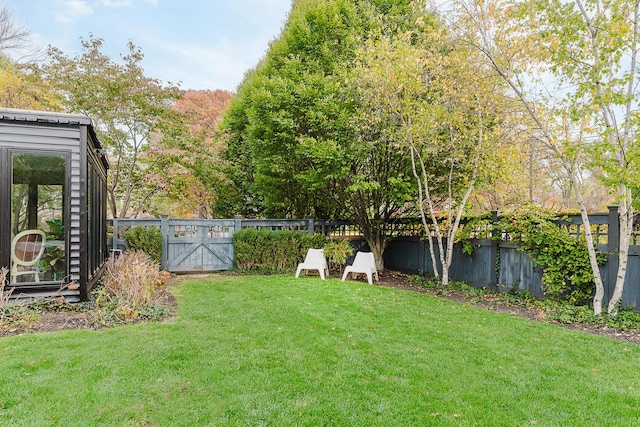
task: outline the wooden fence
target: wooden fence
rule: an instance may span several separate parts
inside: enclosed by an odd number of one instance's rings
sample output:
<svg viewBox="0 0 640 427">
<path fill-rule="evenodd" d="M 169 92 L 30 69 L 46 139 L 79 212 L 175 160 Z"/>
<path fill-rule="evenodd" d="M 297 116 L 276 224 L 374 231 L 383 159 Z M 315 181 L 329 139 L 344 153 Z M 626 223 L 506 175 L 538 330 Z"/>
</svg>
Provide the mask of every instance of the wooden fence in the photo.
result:
<svg viewBox="0 0 640 427">
<path fill-rule="evenodd" d="M 232 236 L 235 231 L 247 228 L 266 229 L 273 231 L 289 230 L 311 233 L 319 233 L 329 236 L 352 238 L 357 238 L 360 234 L 352 223 L 347 221 L 329 221 L 310 218 L 303 220 L 275 220 L 245 219 L 241 218 L 208 220 L 204 219 L 176 219 L 163 216 L 159 219 L 115 219 L 108 221 L 109 230 L 108 249 L 112 252 L 122 252 L 126 249 L 125 232 L 133 226 L 154 227 L 160 229 L 163 237 L 162 266 L 170 272 L 220 271 L 233 268 L 233 253 Z"/>
<path fill-rule="evenodd" d="M 157 227 L 161 229 L 163 238 L 162 265 L 168 270 L 174 272 L 227 270 L 233 268 L 233 253 L 232 236 L 235 231 L 247 228 L 268 229 L 273 231 L 290 230 L 324 234 L 328 236 L 348 238 L 362 242 L 361 235 L 353 223 L 346 221 L 331 221 L 309 218 L 301 220 L 262 220 L 237 218 L 220 220 L 176 219 L 163 216 L 159 219 L 115 219 L 108 222 L 112 229 L 109 241 L 109 249 L 125 250 L 124 232 L 131 226 Z M 460 245 L 454 246 L 454 258 L 450 273 L 451 279 L 498 290 L 526 290 L 538 297 L 543 297 L 542 272 L 533 263 L 527 253 L 517 250 L 517 246 L 506 239 L 498 242 L 488 239 L 480 239 L 475 242 L 476 247 L 472 255 L 464 254 Z M 433 272 L 428 244 L 422 237 L 422 227 L 418 220 L 401 220 L 387 226 L 387 232 L 394 237 L 385 251 L 384 261 L 387 268 L 415 274 L 428 274 Z M 611 207 L 607 213 L 589 215 L 598 251 L 607 255 L 607 261 L 601 268 L 605 291 L 605 304 L 613 293 L 618 263 L 617 255 L 620 233 L 617 207 Z M 623 306 L 640 307 L 640 247 L 634 235 L 630 252 L 626 283 L 622 301 Z M 579 235 L 584 231 L 581 216 L 573 216 L 558 223 L 575 235 Z M 493 212 L 493 221 L 499 221 L 498 212 Z"/>
<path fill-rule="evenodd" d="M 488 287 L 495 290 L 504 291 L 512 290 L 527 291 L 540 298 L 544 297 L 542 281 L 542 271 L 532 261 L 527 253 L 519 250 L 516 244 L 505 238 L 499 241 L 480 239 L 475 242 L 475 249 L 471 255 L 463 253 L 461 245 L 455 245 L 452 266 L 450 270 L 450 278 L 481 287 Z M 606 254 L 607 260 L 600 268 L 605 290 L 604 303 L 608 303 L 614 287 L 618 270 L 618 252 L 620 237 L 618 207 L 610 207 L 608 212 L 589 215 L 597 251 Z M 411 236 L 399 236 L 392 241 L 385 252 L 385 267 L 417 274 L 434 274 L 428 243 L 419 237 Z M 640 234 L 634 233 L 631 243 L 622 305 L 632 307 L 637 311 L 640 306 Z M 578 236 L 584 232 L 583 220 L 578 214 L 559 221 L 559 226 L 564 227 L 572 234 Z M 493 212 L 493 221 L 499 221 L 498 213 Z"/>
</svg>

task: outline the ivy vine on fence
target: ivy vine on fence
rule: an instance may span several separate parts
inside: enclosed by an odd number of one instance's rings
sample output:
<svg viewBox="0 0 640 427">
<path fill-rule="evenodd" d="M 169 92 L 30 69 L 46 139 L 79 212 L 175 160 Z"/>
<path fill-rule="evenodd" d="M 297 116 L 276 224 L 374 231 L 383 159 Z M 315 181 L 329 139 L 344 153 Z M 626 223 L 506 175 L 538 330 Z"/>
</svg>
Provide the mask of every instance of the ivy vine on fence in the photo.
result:
<svg viewBox="0 0 640 427">
<path fill-rule="evenodd" d="M 542 279 L 545 293 L 548 297 L 567 301 L 575 305 L 586 305 L 590 303 L 594 287 L 593 275 L 590 264 L 586 244 L 583 237 L 576 237 L 557 224 L 558 214 L 536 206 L 527 206 L 511 214 L 503 215 L 498 222 L 491 222 L 487 217 L 470 220 L 458 237 L 466 254 L 472 249 L 472 238 L 490 237 L 496 241 L 509 241 L 518 244 L 518 249 L 529 252 L 534 263 L 540 267 L 543 273 Z M 605 255 L 599 254 L 599 261 L 602 265 L 605 261 Z"/>
</svg>

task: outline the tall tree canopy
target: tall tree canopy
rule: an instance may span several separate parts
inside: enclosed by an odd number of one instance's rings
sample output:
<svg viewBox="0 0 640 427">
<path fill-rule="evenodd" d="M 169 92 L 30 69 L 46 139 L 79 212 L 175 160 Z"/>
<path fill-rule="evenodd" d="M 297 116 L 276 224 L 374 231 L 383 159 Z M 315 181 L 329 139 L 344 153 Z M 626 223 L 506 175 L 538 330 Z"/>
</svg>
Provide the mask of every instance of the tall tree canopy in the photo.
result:
<svg viewBox="0 0 640 427">
<path fill-rule="evenodd" d="M 505 95 L 505 84 L 487 67 L 482 65 L 473 51 L 454 37 L 432 16 L 426 15 L 417 19 L 418 27 L 402 32 L 385 29 L 366 42 L 351 73 L 351 83 L 360 95 L 360 127 L 364 129 L 381 126 L 386 139 L 391 140 L 397 153 L 411 159 L 413 175 L 417 184 L 414 198 L 429 241 L 434 273 L 446 284 L 453 257 L 453 245 L 462 214 L 473 191 L 487 181 L 497 166 L 509 164 L 500 156 L 513 141 L 511 122 L 508 112 L 509 99 Z"/>
<path fill-rule="evenodd" d="M 455 0 L 456 12 L 452 17 L 453 28 L 465 36 L 468 43 L 476 47 L 517 96 L 536 125 L 535 133 L 554 153 L 570 179 L 581 211 L 596 289 L 593 304 L 595 314 L 601 314 L 604 291 L 580 180 L 580 169 L 587 165 L 600 174 L 602 180 L 617 196 L 617 202 L 620 206 L 620 240 L 618 274 L 607 311 L 615 315 L 622 294 L 625 278 L 630 237 L 633 232 L 634 196 L 639 187 L 638 109 L 640 98 L 638 91 L 638 56 L 640 37 L 640 0 L 537 0 L 491 1 Z"/>
<path fill-rule="evenodd" d="M 156 197 L 154 209 L 161 213 L 185 217 L 211 218 L 217 216 L 228 216 L 233 214 L 226 211 L 225 206 L 230 193 L 234 191 L 227 177 L 227 163 L 221 157 L 221 151 L 224 146 L 224 139 L 219 136 L 218 127 L 224 112 L 228 107 L 232 96 L 230 92 L 222 90 L 187 90 L 183 99 L 177 101 L 174 108 L 182 114 L 189 131 L 183 138 L 153 142 L 152 147 L 147 154 L 162 161 L 165 165 L 158 175 L 163 191 Z"/>
<path fill-rule="evenodd" d="M 173 109 L 175 102 L 182 97 L 182 92 L 177 86 L 165 85 L 158 80 L 145 76 L 141 63 L 144 53 L 132 42 L 128 42 L 129 53 L 122 57 L 123 63 L 117 63 L 100 51 L 104 40 L 90 36 L 88 40 L 81 40 L 82 49 L 80 54 L 71 58 L 55 47 L 48 48 L 49 61 L 41 65 L 41 71 L 53 87 L 63 95 L 65 106 L 70 112 L 87 114 L 94 120 L 96 130 L 101 142 L 108 152 L 111 168 L 108 178 L 108 200 L 110 212 L 113 217 L 137 216 L 148 205 L 149 197 L 160 189 L 159 183 L 151 179 L 154 175 L 148 172 L 158 165 L 152 157 L 142 161 L 143 153 L 152 139 L 170 139 L 182 138 L 186 133 L 181 114 Z"/>
<path fill-rule="evenodd" d="M 43 80 L 38 72 L 31 66 L 17 63 L 6 56 L 0 54 L 0 104 L 4 107 L 37 110 L 59 110 L 61 107 L 61 101 L 57 93 L 53 90 L 48 82 Z"/>
<path fill-rule="evenodd" d="M 329 0 L 314 1 L 300 0 L 295 2 L 281 36 L 271 44 L 266 56 L 256 69 L 247 74 L 223 121 L 223 127 L 229 135 L 228 158 L 237 164 L 236 182 L 245 199 L 239 200 L 239 212 L 246 215 L 335 217 L 346 216 L 353 218 L 365 236 L 379 263 L 387 241 L 384 225 L 392 222 L 412 198 L 410 160 L 393 147 L 393 141 L 385 137 L 383 127 L 362 128 L 358 119 L 359 98 L 352 85 L 345 81 L 358 49 L 374 28 L 395 20 L 408 27 L 414 18 L 411 1 Z"/>
<path fill-rule="evenodd" d="M 31 34 L 29 30 L 14 19 L 11 10 L 5 5 L 0 5 L 0 105 L 4 107 L 39 110 L 55 110 L 60 108 L 60 104 L 55 93 L 47 82 L 42 80 L 38 72 L 29 63 L 12 59 L 10 52 L 16 49 L 21 49 L 25 47 Z"/>
</svg>

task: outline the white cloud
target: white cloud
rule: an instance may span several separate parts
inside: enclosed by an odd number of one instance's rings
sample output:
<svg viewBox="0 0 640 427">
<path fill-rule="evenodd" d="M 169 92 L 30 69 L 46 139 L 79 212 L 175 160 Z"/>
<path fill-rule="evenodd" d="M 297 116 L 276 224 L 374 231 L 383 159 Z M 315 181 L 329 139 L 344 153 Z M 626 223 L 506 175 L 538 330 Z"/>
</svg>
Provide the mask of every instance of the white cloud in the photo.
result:
<svg viewBox="0 0 640 427">
<path fill-rule="evenodd" d="M 106 7 L 112 8 L 123 7 L 133 7 L 135 0 L 101 0 L 101 4 Z M 140 0 L 141 3 L 145 3 L 154 6 L 158 6 L 158 0 Z"/>
<path fill-rule="evenodd" d="M 87 2 L 83 0 L 66 0 L 60 3 L 60 9 L 56 12 L 55 17 L 56 20 L 63 23 L 69 23 L 73 22 L 79 18 L 88 15 L 93 14 L 93 10 Z"/>
<path fill-rule="evenodd" d="M 121 7 L 132 7 L 132 4 L 130 0 L 102 0 L 102 5 L 106 7 L 114 8 Z"/>
<path fill-rule="evenodd" d="M 145 52 L 145 62 L 152 63 L 161 62 L 171 57 L 163 66 L 153 67 L 161 71 L 163 75 L 156 75 L 152 77 L 175 83 L 180 82 L 183 89 L 222 89 L 233 90 L 241 80 L 248 68 L 256 64 L 251 64 L 249 58 L 239 56 L 237 46 L 221 46 L 205 47 L 193 44 L 178 43 L 168 40 L 156 40 L 151 49 Z"/>
</svg>

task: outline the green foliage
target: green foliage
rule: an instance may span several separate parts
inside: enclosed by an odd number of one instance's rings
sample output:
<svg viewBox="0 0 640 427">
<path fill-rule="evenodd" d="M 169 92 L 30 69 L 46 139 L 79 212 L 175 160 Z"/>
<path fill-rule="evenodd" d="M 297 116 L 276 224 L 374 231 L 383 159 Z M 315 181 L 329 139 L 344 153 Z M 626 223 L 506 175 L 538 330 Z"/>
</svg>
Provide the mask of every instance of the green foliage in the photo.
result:
<svg viewBox="0 0 640 427">
<path fill-rule="evenodd" d="M 460 281 L 450 281 L 444 285 L 441 280 L 431 276 L 427 277 L 421 276 L 412 276 L 408 279 L 415 285 L 423 288 L 435 295 L 442 296 L 452 296 L 461 297 L 475 303 L 482 302 L 491 306 L 514 306 L 527 308 L 540 307 L 544 302 L 537 300 L 530 292 L 522 291 L 498 292 L 484 287 L 476 287 Z"/>
<path fill-rule="evenodd" d="M 64 226 L 61 219 L 53 219 L 46 222 L 50 230 L 46 234 L 46 238 L 49 240 L 64 240 Z"/>
<path fill-rule="evenodd" d="M 163 237 L 159 228 L 155 227 L 134 226 L 125 232 L 124 236 L 126 240 L 127 248 L 134 251 L 139 249 L 148 255 L 157 263 L 161 263 Z"/>
<path fill-rule="evenodd" d="M 64 262 L 66 253 L 63 249 L 63 246 L 59 245 L 60 246 L 48 247 L 46 250 L 40 262 L 40 266 L 46 271 L 51 270 L 52 280 L 61 280 L 65 273 L 65 267 Z M 48 240 L 64 241 L 65 237 L 64 232 L 64 226 L 61 219 L 54 219 L 46 222 L 49 228 L 46 234 L 47 241 Z"/>
<path fill-rule="evenodd" d="M 61 95 L 66 111 L 87 114 L 94 120 L 96 133 L 102 145 L 108 151 L 110 162 L 110 172 L 108 176 L 108 203 L 112 217 L 132 217 L 149 202 L 149 196 L 158 190 L 158 182 L 151 178 L 154 172 L 161 173 L 165 165 L 152 155 L 147 155 L 155 143 L 167 144 L 185 137 L 186 130 L 181 115 L 171 107 L 184 94 L 178 87 L 146 76 L 142 67 L 144 55 L 139 47 L 129 40 L 127 54 L 120 56 L 121 62 L 116 62 L 102 51 L 104 40 L 89 35 L 89 39 L 81 39 L 80 53 L 72 57 L 68 56 L 60 49 L 50 46 L 48 50 L 48 61 L 41 61 L 39 71 L 54 90 Z"/>
<path fill-rule="evenodd" d="M 412 2 L 405 0 L 372 1 L 325 0 L 295 2 L 280 37 L 271 44 L 268 52 L 257 68 L 246 76 L 226 113 L 221 127 L 229 136 L 226 158 L 235 165 L 234 179 L 244 215 L 251 216 L 282 217 L 353 218 L 379 263 L 389 238 L 381 224 L 391 221 L 407 208 L 414 197 L 410 159 L 380 123 L 362 123 L 358 118 L 360 111 L 367 109 L 350 74 L 362 43 L 378 29 L 397 21 L 415 26 Z M 382 124 L 392 122 L 395 118 L 385 117 Z"/>
<path fill-rule="evenodd" d="M 526 251 L 531 255 L 533 262 L 543 270 L 544 293 L 553 299 L 566 301 L 575 305 L 587 305 L 591 300 L 594 287 L 594 281 L 586 245 L 583 237 L 577 238 L 557 222 L 559 218 L 557 213 L 533 205 L 524 207 L 515 213 L 503 216 L 498 223 L 493 223 L 489 215 L 469 219 L 465 225 L 459 232 L 456 239 L 461 245 L 464 253 L 471 254 L 474 249 L 473 243 L 475 239 L 492 238 L 498 242 L 505 238 L 519 245 L 518 249 Z M 605 262 L 604 255 L 598 254 L 599 263 Z"/>
<path fill-rule="evenodd" d="M 462 253 L 469 255 L 473 254 L 474 248 L 473 241 L 477 239 L 492 239 L 493 224 L 491 212 L 487 214 L 466 219 L 463 226 L 459 228 L 456 234 L 456 242 L 459 242 L 462 246 Z"/>
<path fill-rule="evenodd" d="M 41 73 L 39 73 L 33 62 L 29 61 L 25 64 L 18 60 L 13 59 L 9 56 L 5 54 L 0 54 L 0 103 L 3 107 L 33 110 L 48 111 L 59 111 L 61 107 L 60 99 L 47 82 L 43 81 Z"/>
<path fill-rule="evenodd" d="M 40 316 L 37 311 L 31 309 L 23 304 L 7 304 L 3 305 L 0 305 L 0 330 L 4 331 L 15 330 L 26 331 Z"/>
<path fill-rule="evenodd" d="M 499 232 L 494 235 L 498 240 L 504 232 L 511 240 L 520 244 L 520 248 L 530 253 L 534 262 L 543 270 L 544 291 L 549 297 L 567 301 L 576 305 L 584 305 L 590 303 L 594 286 L 594 279 L 589 260 L 587 248 L 583 238 L 578 239 L 556 223 L 557 218 L 556 214 L 536 206 L 528 206 L 513 214 L 503 217 L 497 226 Z"/>
<path fill-rule="evenodd" d="M 434 277 L 410 276 L 410 280 L 415 285 L 423 288 L 433 295 L 452 297 L 494 308 L 507 307 L 515 307 L 527 310 L 533 310 L 539 313 L 535 318 L 549 323 L 576 324 L 598 328 L 609 328 L 621 331 L 640 331 L 640 314 L 633 311 L 632 307 L 621 308 L 617 316 L 607 314 L 595 315 L 590 307 L 586 305 L 574 305 L 569 302 L 550 299 L 539 300 L 526 291 L 519 291 L 499 292 L 484 288 L 475 287 L 460 281 L 451 281 L 445 285 Z"/>
<path fill-rule="evenodd" d="M 564 324 L 575 324 L 590 325 L 597 328 L 609 328 L 621 331 L 640 331 L 640 314 L 633 311 L 632 307 L 621 308 L 616 316 L 606 313 L 599 315 L 594 315 L 593 310 L 586 306 L 576 306 L 564 303 L 545 306 L 546 320 Z"/>
<path fill-rule="evenodd" d="M 332 239 L 326 243 L 324 247 L 324 255 L 328 258 L 331 263 L 336 264 L 341 266 L 345 264 L 348 257 L 354 254 L 354 249 L 349 239 Z"/>
<path fill-rule="evenodd" d="M 294 267 L 303 260 L 309 248 L 322 248 L 326 242 L 326 237 L 318 234 L 311 235 L 307 233 L 294 231 L 278 231 L 251 229 L 247 228 L 234 233 L 233 237 L 234 251 L 234 265 L 241 270 L 257 270 L 265 272 L 272 272 L 285 271 Z"/>
<path fill-rule="evenodd" d="M 379 128 L 372 132 L 361 129 L 354 121 L 357 105 L 352 88 L 344 83 L 357 49 L 373 28 L 381 25 L 379 13 L 394 13 L 406 19 L 411 8 L 408 0 L 365 2 L 355 2 L 351 0 L 327 0 L 319 2 L 294 2 L 292 11 L 280 37 L 272 43 L 265 58 L 258 67 L 246 76 L 225 115 L 222 126 L 229 134 L 227 159 L 236 165 L 235 181 L 243 198 L 241 212 L 246 215 L 259 213 L 273 217 L 300 217 L 310 215 L 321 218 L 349 215 L 360 218 L 394 211 L 397 205 L 403 206 L 409 192 L 410 171 L 408 162 L 393 150 Z"/>
</svg>

